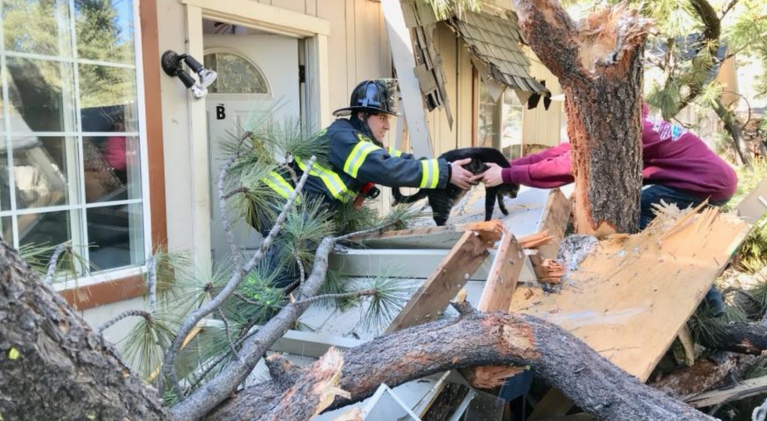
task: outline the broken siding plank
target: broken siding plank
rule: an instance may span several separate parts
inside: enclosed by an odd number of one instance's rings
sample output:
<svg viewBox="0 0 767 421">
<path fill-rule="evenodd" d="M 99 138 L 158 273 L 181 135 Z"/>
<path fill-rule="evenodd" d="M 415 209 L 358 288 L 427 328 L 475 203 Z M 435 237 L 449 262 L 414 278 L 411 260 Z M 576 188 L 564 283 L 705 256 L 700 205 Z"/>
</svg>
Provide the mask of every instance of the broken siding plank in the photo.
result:
<svg viewBox="0 0 767 421">
<path fill-rule="evenodd" d="M 507 311 L 511 303 L 513 294 L 516 288 L 517 283 L 524 264 L 524 255 L 516 239 L 512 233 L 506 231 L 501 240 L 500 245 L 494 259 L 479 305 L 478 310 L 485 312 L 503 311 Z"/>
<path fill-rule="evenodd" d="M 435 320 L 448 304 L 451 299 L 457 294 L 483 262 L 489 254 L 487 249 L 498 239 L 498 233 L 491 231 L 478 232 L 470 231 L 464 234 L 445 259 L 437 267 L 387 329 L 386 333 Z"/>
<path fill-rule="evenodd" d="M 393 61 L 397 72 L 405 115 L 407 118 L 411 147 L 414 154 L 420 157 L 434 157 L 434 151 L 429 134 L 422 98 L 416 77 L 413 71 L 415 64 L 410 33 L 405 24 L 402 9 L 398 0 L 382 0 L 381 4 L 384 13 L 387 29 L 388 38 L 393 56 Z"/>
<path fill-rule="evenodd" d="M 690 317 L 745 236 L 749 229 L 748 225 L 734 216 L 718 214 L 709 217 L 707 222 L 705 215 L 694 215 L 690 226 L 667 238 L 661 247 L 658 243 L 659 239 L 687 215 L 686 210 L 674 215 L 668 214 L 661 215 L 642 233 L 602 241 L 599 248 L 585 259 L 576 271 L 570 273 L 559 294 L 545 294 L 539 289 L 520 286 L 512 301 L 511 310 L 536 316 L 556 324 L 572 333 L 619 367 L 643 381 L 647 380 L 652 370 L 674 340 L 679 330 Z"/>
</svg>

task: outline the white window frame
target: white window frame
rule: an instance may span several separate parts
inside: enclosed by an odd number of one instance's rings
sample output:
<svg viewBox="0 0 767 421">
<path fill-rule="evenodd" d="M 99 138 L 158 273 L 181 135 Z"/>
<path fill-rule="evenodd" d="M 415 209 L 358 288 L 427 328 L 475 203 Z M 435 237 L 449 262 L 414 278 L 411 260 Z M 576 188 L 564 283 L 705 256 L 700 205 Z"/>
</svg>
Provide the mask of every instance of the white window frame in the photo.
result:
<svg viewBox="0 0 767 421">
<path fill-rule="evenodd" d="M 139 10 L 139 0 L 132 0 L 134 64 L 113 63 L 79 58 L 76 43 L 76 24 L 73 16 L 70 21 L 70 34 L 73 45 L 72 57 L 68 58 L 16 52 L 4 52 L 0 58 L 0 69 L 6 69 L 6 57 L 38 59 L 71 63 L 74 76 L 74 102 L 76 127 L 82 128 L 82 116 L 79 110 L 80 98 L 79 82 L 77 64 L 89 64 L 131 69 L 135 71 L 139 131 L 111 132 L 104 133 L 98 132 L 72 132 L 15 132 L 8 130 L 1 141 L 5 142 L 8 153 L 10 198 L 12 208 L 16 208 L 15 180 L 13 166 L 13 155 L 12 140 L 13 136 L 54 136 L 77 139 L 75 159 L 80 158 L 77 180 L 79 191 L 75 201 L 70 198 L 68 205 L 0 211 L 0 217 L 14 216 L 44 212 L 71 211 L 79 211 L 79 223 L 71 222 L 73 228 L 73 242 L 76 246 L 75 237 L 87 236 L 87 226 L 78 226 L 87 223 L 86 216 L 87 210 L 91 208 L 105 207 L 103 203 L 87 203 L 85 199 L 85 188 L 83 142 L 83 137 L 104 137 L 119 134 L 129 137 L 136 137 L 139 141 L 139 147 L 141 198 L 109 202 L 109 206 L 129 205 L 141 203 L 144 261 L 152 254 L 151 220 L 149 186 L 149 167 L 148 155 L 141 25 Z M 95 273 L 85 273 L 75 281 L 78 287 L 111 281 L 141 274 L 144 270 L 144 264 L 111 269 L 101 270 Z M 19 249 L 19 236 L 17 218 L 12 218 L 13 240 L 13 247 Z M 64 290 L 72 287 L 68 281 L 53 284 L 56 290 Z M 89 250 L 83 240 L 83 257 L 86 262 L 90 262 Z M 5 105 L 3 119 L 10 125 L 10 107 Z M 10 104 L 7 87 L 3 92 L 3 104 Z M 72 14 L 76 13 L 74 0 L 69 0 L 68 5 Z M 8 86 L 8 73 L 3 71 L 2 84 Z M 4 32 L 0 24 L 0 43 L 4 43 Z"/>
</svg>

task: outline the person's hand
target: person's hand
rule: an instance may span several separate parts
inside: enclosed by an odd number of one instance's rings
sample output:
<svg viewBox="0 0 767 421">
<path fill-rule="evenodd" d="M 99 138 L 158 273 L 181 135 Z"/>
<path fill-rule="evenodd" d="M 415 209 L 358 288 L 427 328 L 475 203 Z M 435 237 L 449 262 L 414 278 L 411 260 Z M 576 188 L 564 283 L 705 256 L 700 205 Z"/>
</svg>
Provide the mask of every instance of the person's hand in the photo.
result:
<svg viewBox="0 0 767 421">
<path fill-rule="evenodd" d="M 471 158 L 466 158 L 461 160 L 450 163 L 451 167 L 451 174 L 450 183 L 453 184 L 462 189 L 465 190 L 469 189 L 474 183 L 470 182 L 473 175 L 471 172 L 463 168 L 463 166 L 471 162 Z"/>
<path fill-rule="evenodd" d="M 494 163 L 485 163 L 489 168 L 484 172 L 471 178 L 470 182 L 475 182 L 480 180 L 484 183 L 486 187 L 493 187 L 499 185 L 503 183 L 502 172 L 503 168 L 498 165 Z"/>
</svg>

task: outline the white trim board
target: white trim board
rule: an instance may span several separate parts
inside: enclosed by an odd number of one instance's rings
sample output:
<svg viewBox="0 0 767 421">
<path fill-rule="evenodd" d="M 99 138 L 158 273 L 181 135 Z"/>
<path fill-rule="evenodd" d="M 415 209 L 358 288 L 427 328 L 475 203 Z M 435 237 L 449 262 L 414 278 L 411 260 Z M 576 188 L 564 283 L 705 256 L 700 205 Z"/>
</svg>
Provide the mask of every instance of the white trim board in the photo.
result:
<svg viewBox="0 0 767 421">
<path fill-rule="evenodd" d="M 331 31 L 330 21 L 323 19 L 292 11 L 259 3 L 249 0 L 181 0 L 182 4 L 196 6 L 203 9 L 203 16 L 223 20 L 240 25 L 283 35 L 297 37 L 310 37 L 318 34 L 328 36 Z"/>
</svg>

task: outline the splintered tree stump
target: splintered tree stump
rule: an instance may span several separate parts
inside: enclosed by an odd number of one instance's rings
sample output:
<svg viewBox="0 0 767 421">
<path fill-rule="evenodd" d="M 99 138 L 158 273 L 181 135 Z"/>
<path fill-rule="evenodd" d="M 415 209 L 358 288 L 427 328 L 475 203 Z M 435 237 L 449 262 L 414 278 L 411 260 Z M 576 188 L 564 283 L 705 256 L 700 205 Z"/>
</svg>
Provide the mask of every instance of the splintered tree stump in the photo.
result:
<svg viewBox="0 0 767 421">
<path fill-rule="evenodd" d="M 701 420 L 713 421 L 714 419 L 648 386 L 621 370 L 571 334 L 557 326 L 528 315 L 512 315 L 499 312 L 486 314 L 462 309 L 460 318 L 437 321 L 404 329 L 342 352 L 343 363 L 338 387 L 350 393 L 351 399 L 338 398 L 329 408 L 338 408 L 369 397 L 383 383 L 393 387 L 431 374 L 459 368 L 489 365 L 529 365 L 534 374 L 561 390 L 579 407 L 601 419 L 614 421 Z M 297 413 L 294 407 L 298 402 L 307 402 L 307 409 L 300 413 L 311 414 L 317 407 L 312 382 L 323 378 L 316 364 L 305 371 L 297 381 L 300 388 L 287 389 L 282 397 L 266 402 L 262 398 L 264 390 L 274 391 L 273 381 L 245 389 L 224 404 L 220 414 L 227 413 L 228 417 L 211 417 L 206 419 L 220 421 L 280 419 L 303 420 L 287 415 Z M 295 395 L 299 393 L 309 393 L 308 400 Z"/>
<path fill-rule="evenodd" d="M 577 232 L 601 237 L 615 232 L 632 233 L 638 231 L 642 180 L 642 149 L 641 145 L 642 85 L 643 78 L 642 59 L 645 41 L 653 23 L 623 3 L 594 13 L 575 23 L 556 0 L 513 0 L 521 31 L 536 55 L 559 80 L 566 97 L 567 132 L 571 143 L 572 171 L 576 182 L 574 215 Z"/>
</svg>

